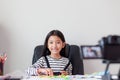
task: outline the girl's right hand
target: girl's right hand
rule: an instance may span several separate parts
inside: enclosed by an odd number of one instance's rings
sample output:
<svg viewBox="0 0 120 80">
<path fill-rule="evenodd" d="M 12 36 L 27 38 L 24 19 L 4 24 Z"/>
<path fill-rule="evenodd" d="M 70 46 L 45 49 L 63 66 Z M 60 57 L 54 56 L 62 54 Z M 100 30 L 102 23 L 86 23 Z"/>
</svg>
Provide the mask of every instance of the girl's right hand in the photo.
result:
<svg viewBox="0 0 120 80">
<path fill-rule="evenodd" d="M 53 76 L 53 72 L 52 69 L 48 68 L 40 68 L 38 69 L 37 70 L 38 74 L 41 74 L 39 75 L 43 74 L 49 76 Z"/>
</svg>

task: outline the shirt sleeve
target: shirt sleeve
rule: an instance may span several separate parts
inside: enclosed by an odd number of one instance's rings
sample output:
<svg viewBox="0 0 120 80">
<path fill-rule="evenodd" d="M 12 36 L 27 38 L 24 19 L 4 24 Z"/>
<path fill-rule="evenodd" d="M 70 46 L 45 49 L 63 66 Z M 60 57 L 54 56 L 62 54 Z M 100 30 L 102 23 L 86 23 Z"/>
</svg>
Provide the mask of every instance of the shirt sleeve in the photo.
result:
<svg viewBox="0 0 120 80">
<path fill-rule="evenodd" d="M 70 65 L 69 65 L 67 70 L 68 74 L 68 75 L 72 75 L 72 64 L 70 62 Z"/>
<path fill-rule="evenodd" d="M 68 73 L 68 75 L 72 75 L 72 65 L 68 58 L 67 57 L 65 61 L 66 63 L 64 64 L 68 65 L 69 61 L 70 63 L 66 70 Z"/>
<path fill-rule="evenodd" d="M 32 65 L 28 67 L 25 71 L 26 75 L 31 76 L 37 76 L 38 75 L 37 70 L 38 68 L 42 68 L 44 64 L 44 57 L 41 57 L 39 60 Z"/>
</svg>

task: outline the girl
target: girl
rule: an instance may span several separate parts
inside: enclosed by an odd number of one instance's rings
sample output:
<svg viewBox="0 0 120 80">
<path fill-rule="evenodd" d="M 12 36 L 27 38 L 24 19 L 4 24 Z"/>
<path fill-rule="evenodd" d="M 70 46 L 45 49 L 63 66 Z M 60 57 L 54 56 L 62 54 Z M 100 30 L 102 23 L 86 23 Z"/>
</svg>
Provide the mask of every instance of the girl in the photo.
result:
<svg viewBox="0 0 120 80">
<path fill-rule="evenodd" d="M 43 53 L 44 56 L 43 56 L 35 63 L 27 69 L 27 74 L 30 75 L 34 75 L 36 76 L 41 75 L 45 75 L 52 76 L 56 74 L 57 73 L 59 75 L 69 75 L 73 73 L 71 73 L 72 71 L 72 67 L 70 63 L 70 65 L 68 65 L 68 62 L 69 64 L 69 59 L 65 57 L 64 58 L 65 52 L 65 45 L 66 45 L 64 36 L 61 31 L 57 30 L 54 30 L 50 31 L 46 37 L 44 44 Z M 67 68 L 66 69 L 64 69 L 65 67 Z M 65 66 L 67 65 L 68 67 Z"/>
</svg>

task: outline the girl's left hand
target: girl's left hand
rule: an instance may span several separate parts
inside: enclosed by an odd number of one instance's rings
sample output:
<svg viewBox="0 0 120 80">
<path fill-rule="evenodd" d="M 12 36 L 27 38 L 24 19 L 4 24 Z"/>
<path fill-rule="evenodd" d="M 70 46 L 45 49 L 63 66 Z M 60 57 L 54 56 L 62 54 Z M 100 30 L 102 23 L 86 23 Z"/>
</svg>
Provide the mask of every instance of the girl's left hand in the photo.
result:
<svg viewBox="0 0 120 80">
<path fill-rule="evenodd" d="M 68 72 L 66 71 L 61 71 L 61 75 L 68 75 Z"/>
</svg>

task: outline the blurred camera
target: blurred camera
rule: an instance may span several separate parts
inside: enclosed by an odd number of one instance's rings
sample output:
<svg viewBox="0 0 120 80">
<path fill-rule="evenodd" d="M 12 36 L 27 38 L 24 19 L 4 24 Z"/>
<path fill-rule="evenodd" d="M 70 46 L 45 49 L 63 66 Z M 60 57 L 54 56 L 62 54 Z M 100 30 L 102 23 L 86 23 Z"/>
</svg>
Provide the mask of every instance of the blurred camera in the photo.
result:
<svg viewBox="0 0 120 80">
<path fill-rule="evenodd" d="M 103 37 L 99 42 L 100 46 L 101 46 L 103 58 L 104 60 L 108 60 L 116 63 L 120 63 L 120 36 L 116 35 L 110 35 L 106 37 Z"/>
</svg>

